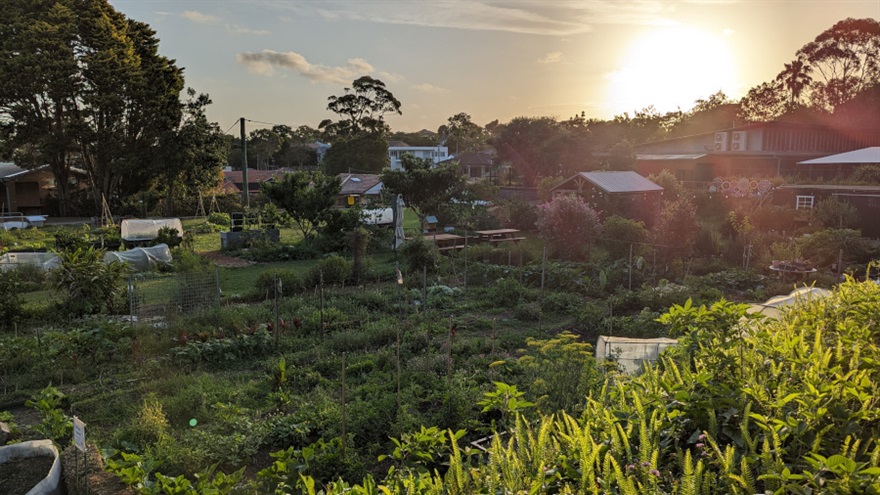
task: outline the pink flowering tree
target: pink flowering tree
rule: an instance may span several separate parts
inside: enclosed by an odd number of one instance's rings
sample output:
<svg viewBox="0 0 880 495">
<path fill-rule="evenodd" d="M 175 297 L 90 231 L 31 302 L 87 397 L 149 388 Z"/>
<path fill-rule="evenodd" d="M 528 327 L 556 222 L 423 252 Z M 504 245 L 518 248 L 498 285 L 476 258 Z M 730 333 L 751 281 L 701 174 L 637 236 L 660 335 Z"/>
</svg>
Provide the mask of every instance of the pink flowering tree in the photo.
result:
<svg viewBox="0 0 880 495">
<path fill-rule="evenodd" d="M 579 196 L 571 195 L 560 195 L 539 207 L 539 220 L 536 224 L 542 236 L 547 242 L 553 256 L 570 260 L 576 260 L 584 258 L 588 253 L 589 247 L 593 244 L 601 229 L 601 224 L 598 213 L 587 205 Z"/>
</svg>

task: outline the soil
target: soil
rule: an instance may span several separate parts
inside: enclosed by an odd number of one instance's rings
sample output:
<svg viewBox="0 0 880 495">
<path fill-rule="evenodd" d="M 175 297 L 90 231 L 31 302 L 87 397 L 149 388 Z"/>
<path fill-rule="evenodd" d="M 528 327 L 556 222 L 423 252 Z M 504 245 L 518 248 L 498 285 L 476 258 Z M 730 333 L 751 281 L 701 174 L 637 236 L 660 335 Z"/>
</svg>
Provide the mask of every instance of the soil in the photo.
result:
<svg viewBox="0 0 880 495">
<path fill-rule="evenodd" d="M 103 462 L 94 444 L 87 444 L 88 462 L 88 474 L 85 480 L 81 479 L 85 476 L 85 469 L 83 465 L 83 453 L 77 451 L 75 446 L 71 446 L 64 450 L 61 456 L 63 479 L 67 489 L 67 495 L 78 495 L 86 493 L 84 483 L 88 485 L 88 494 L 93 495 L 136 495 L 135 490 L 121 482 L 119 478 L 103 469 Z M 79 485 L 77 488 L 76 469 L 76 461 L 78 457 L 80 465 L 79 472 L 80 476 Z"/>
<path fill-rule="evenodd" d="M 0 493 L 7 495 L 24 495 L 30 491 L 33 487 L 47 476 L 54 462 L 54 457 L 42 456 L 36 456 L 34 457 L 21 457 L 12 459 L 0 464 Z"/>
<path fill-rule="evenodd" d="M 225 255 L 218 251 L 203 252 L 202 255 L 213 262 L 218 266 L 223 267 L 229 267 L 231 268 L 248 266 L 256 264 L 255 262 Z"/>
</svg>

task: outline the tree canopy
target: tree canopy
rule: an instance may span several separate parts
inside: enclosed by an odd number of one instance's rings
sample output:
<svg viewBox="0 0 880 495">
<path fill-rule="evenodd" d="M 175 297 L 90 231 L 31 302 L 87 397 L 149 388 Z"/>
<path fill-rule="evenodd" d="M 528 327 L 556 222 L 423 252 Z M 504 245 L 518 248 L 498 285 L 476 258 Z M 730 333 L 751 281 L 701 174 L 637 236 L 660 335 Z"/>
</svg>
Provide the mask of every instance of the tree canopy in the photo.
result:
<svg viewBox="0 0 880 495">
<path fill-rule="evenodd" d="M 402 170 L 385 169 L 381 176 L 384 187 L 390 194 L 401 194 L 407 206 L 415 210 L 418 216 L 423 219 L 430 214 L 440 215 L 449 214 L 454 200 L 461 200 L 465 197 L 466 179 L 456 164 L 439 164 L 435 166 L 430 159 L 422 159 L 406 154 L 401 159 Z"/>
<path fill-rule="evenodd" d="M 292 173 L 285 174 L 283 178 L 275 182 L 266 182 L 261 184 L 262 191 L 270 201 L 286 210 L 296 226 L 306 239 L 313 237 L 320 223 L 324 221 L 328 210 L 332 208 L 335 204 L 337 196 L 341 189 L 341 183 L 338 177 L 324 174 L 320 172 L 311 173 L 303 171 L 297 171 Z"/>
</svg>

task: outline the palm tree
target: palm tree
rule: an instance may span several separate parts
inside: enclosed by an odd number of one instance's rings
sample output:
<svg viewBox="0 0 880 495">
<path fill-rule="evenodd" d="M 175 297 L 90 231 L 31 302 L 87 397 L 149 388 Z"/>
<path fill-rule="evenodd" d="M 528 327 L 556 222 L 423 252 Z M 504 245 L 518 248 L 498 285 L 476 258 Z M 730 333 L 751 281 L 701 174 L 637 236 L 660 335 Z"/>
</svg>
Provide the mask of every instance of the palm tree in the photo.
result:
<svg viewBox="0 0 880 495">
<path fill-rule="evenodd" d="M 778 75 L 776 79 L 781 82 L 789 91 L 790 97 L 789 104 L 793 107 L 796 102 L 800 100 L 800 97 L 804 89 L 812 83 L 812 79 L 810 75 L 812 68 L 801 59 L 796 59 L 790 63 L 784 64 L 784 70 Z"/>
</svg>

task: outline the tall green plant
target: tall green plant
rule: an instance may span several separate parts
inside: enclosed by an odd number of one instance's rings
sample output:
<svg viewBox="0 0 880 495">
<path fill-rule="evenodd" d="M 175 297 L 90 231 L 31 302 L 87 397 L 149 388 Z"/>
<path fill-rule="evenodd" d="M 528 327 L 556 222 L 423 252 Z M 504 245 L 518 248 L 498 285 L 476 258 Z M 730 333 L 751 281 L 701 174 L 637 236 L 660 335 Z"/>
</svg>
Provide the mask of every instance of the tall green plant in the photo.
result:
<svg viewBox="0 0 880 495">
<path fill-rule="evenodd" d="M 105 310 L 112 313 L 118 308 L 119 299 L 125 292 L 123 280 L 128 271 L 127 265 L 116 261 L 104 264 L 103 259 L 103 252 L 92 248 L 80 249 L 59 252 L 60 265 L 53 273 L 53 281 L 55 288 L 65 294 L 63 309 L 71 315 L 76 316 L 99 313 Z"/>
</svg>

